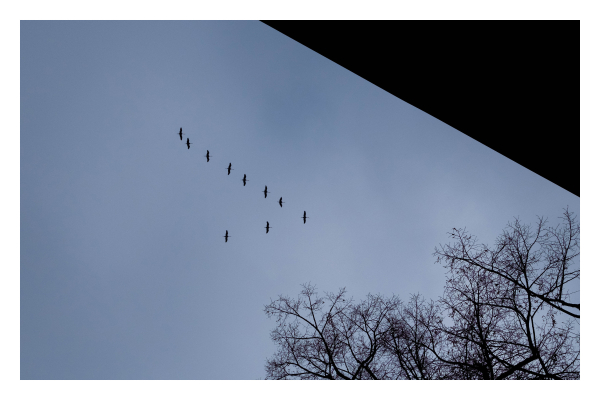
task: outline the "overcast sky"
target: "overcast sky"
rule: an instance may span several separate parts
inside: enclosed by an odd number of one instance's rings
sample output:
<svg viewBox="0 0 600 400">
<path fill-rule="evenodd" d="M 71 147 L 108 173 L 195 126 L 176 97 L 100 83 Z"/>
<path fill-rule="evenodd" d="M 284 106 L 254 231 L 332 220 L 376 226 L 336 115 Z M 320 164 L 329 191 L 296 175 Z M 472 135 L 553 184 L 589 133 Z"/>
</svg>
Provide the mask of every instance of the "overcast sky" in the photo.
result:
<svg viewBox="0 0 600 400">
<path fill-rule="evenodd" d="M 22 21 L 21 30 L 20 279 L 21 379 L 263 379 L 265 360 L 276 351 L 268 335 L 276 324 L 263 313 L 264 306 L 280 294 L 296 296 L 302 283 L 311 282 L 324 292 L 344 287 L 357 300 L 376 293 L 404 298 L 418 292 L 433 300 L 443 293 L 444 269 L 432 255 L 436 245 L 450 242 L 446 232 L 462 226 L 490 245 L 514 216 L 530 223 L 543 214 L 555 225 L 566 206 L 579 216 L 579 198 L 397 98 L 258 21 L 158 22 L 72 22 Z M 226 168 L 231 161 L 234 170 L 228 177 Z M 189 151 L 183 142 L 189 137 L 192 144 Z M 241 179 L 245 173 L 249 181 L 244 188 Z M 305 210 L 309 218 L 304 225 L 301 218 Z M 265 234 L 266 220 L 273 228 Z M 232 237 L 224 243 L 225 229 Z M 183 127 L 184 141 L 176 133 Z M 271 193 L 264 199 L 264 185 Z M 210 163 L 204 156 L 210 150 Z"/>
</svg>

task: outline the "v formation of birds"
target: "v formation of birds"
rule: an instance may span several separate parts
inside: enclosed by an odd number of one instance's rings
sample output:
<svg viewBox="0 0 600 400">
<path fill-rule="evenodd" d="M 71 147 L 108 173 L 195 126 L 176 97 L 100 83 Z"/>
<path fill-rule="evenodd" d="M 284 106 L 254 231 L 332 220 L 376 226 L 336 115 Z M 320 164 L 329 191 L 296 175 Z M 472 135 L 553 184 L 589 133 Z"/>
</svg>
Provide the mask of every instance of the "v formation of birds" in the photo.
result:
<svg viewBox="0 0 600 400">
<path fill-rule="evenodd" d="M 232 168 L 232 163 L 229 163 L 229 166 L 225 169 L 227 169 L 227 174 L 230 175 L 231 171 L 235 169 Z M 267 235 L 270 228 L 272 228 L 267 220 L 265 228 Z M 248 180 L 245 173 L 242 182 L 244 187 L 249 180 Z M 210 160 L 210 154 L 208 149 L 205 156 L 208 163 Z M 232 237 L 228 234 L 228 230 L 226 230 L 226 234 L 223 237 L 225 238 L 225 242 L 227 242 L 229 237 Z M 306 210 L 301 218 L 302 218 L 305 225 L 307 217 L 306 214 Z M 264 193 L 264 197 L 267 198 L 267 194 L 272 192 L 267 192 L 267 186 L 265 185 Z M 188 137 L 186 143 L 188 149 L 190 149 L 190 145 L 194 143 L 191 143 Z M 282 197 L 281 196 L 278 202 L 281 208 L 285 202 L 282 201 Z M 183 134 L 181 127 L 179 133 L 180 139 L 183 140 Z"/>
</svg>

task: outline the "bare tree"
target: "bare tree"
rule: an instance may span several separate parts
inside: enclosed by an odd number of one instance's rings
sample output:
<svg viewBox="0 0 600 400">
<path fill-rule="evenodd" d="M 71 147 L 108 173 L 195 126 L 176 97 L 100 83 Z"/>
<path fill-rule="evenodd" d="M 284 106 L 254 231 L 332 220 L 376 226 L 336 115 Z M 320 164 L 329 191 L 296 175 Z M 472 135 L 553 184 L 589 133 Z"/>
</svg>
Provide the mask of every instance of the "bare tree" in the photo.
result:
<svg viewBox="0 0 600 400">
<path fill-rule="evenodd" d="M 547 221 L 541 217 L 534 226 L 523 224 L 517 219 L 504 230 L 492 248 L 481 244 L 465 230 L 454 230 L 449 234 L 454 243 L 435 248 L 435 254 L 447 270 L 445 291 L 439 300 L 426 302 L 420 295 L 412 295 L 406 306 L 395 295 L 388 299 L 380 295 L 367 295 L 366 300 L 357 303 L 347 298 L 345 289 L 319 297 L 313 285 L 305 285 L 298 299 L 281 296 L 264 308 L 267 315 L 276 317 L 277 326 L 270 335 L 278 347 L 277 353 L 267 361 L 267 379 L 579 379 L 579 303 L 572 302 L 569 288 L 578 283 L 579 227 L 572 214 L 566 210 L 558 227 L 547 227 Z"/>
<path fill-rule="evenodd" d="M 534 226 L 524 225 L 517 219 L 499 237 L 494 247 L 478 244 L 476 239 L 464 230 L 454 230 L 449 235 L 455 242 L 435 250 L 439 262 L 444 262 L 448 272 L 445 292 L 439 303 L 443 313 L 451 318 L 449 324 L 438 324 L 437 328 L 445 335 L 446 354 L 439 352 L 432 345 L 432 350 L 440 360 L 456 366 L 466 379 L 579 379 L 579 304 L 571 302 L 567 284 L 578 282 L 580 269 L 572 267 L 579 252 L 579 227 L 572 214 L 565 210 L 562 224 L 557 227 L 546 227 L 547 221 L 540 217 Z"/>
<path fill-rule="evenodd" d="M 446 261 L 450 270 L 465 266 L 472 266 L 496 275 L 498 282 L 511 285 L 526 292 L 530 296 L 573 318 L 579 318 L 580 304 L 571 302 L 570 298 L 572 294 L 565 288 L 570 282 L 579 280 L 579 268 L 572 268 L 573 261 L 579 256 L 579 240 L 580 228 L 573 215 L 566 209 L 562 217 L 563 223 L 556 227 L 546 227 L 547 219 L 539 218 L 535 226 L 524 225 L 517 219 L 505 229 L 493 248 L 477 243 L 475 238 L 468 234 L 466 230 L 455 229 L 448 235 L 457 240 L 454 244 L 435 249 L 434 255 L 438 256 L 437 262 Z"/>
<path fill-rule="evenodd" d="M 395 296 L 387 299 L 379 295 L 367 295 L 366 300 L 356 303 L 351 299 L 347 299 L 345 289 L 341 289 L 337 294 L 329 293 L 322 297 L 318 296 L 315 287 L 309 284 L 304 286 L 298 299 L 281 296 L 264 308 L 267 315 L 276 317 L 277 327 L 271 332 L 271 338 L 278 346 L 278 352 L 266 362 L 267 379 L 368 379 L 372 380 L 389 379 L 444 379 L 447 370 L 423 342 L 428 336 L 427 325 L 439 318 L 433 303 L 425 305 L 422 296 L 414 295 L 407 307 Z"/>
<path fill-rule="evenodd" d="M 278 352 L 267 363 L 267 379 L 389 379 L 393 373 L 390 369 L 386 359 L 382 356 L 385 336 L 389 328 L 385 317 L 400 304 L 398 298 L 385 299 L 380 296 L 369 295 L 366 300 L 358 304 L 345 297 L 346 291 L 342 288 L 337 294 L 329 293 L 323 298 L 317 295 L 315 287 L 309 284 L 304 286 L 300 296 L 296 299 L 282 296 L 265 307 L 265 311 L 269 317 L 276 316 L 277 326 L 271 334 L 271 338 L 279 346 Z"/>
<path fill-rule="evenodd" d="M 394 379 L 420 380 L 443 379 L 450 379 L 452 372 L 435 354 L 432 350 L 440 347 L 441 331 L 435 328 L 442 320 L 439 307 L 432 301 L 425 303 L 423 297 L 418 295 L 412 295 L 407 305 L 403 305 L 399 308 L 388 314 L 387 318 L 390 328 L 385 343 L 385 349 L 391 363 L 396 365 L 397 375 Z"/>
</svg>

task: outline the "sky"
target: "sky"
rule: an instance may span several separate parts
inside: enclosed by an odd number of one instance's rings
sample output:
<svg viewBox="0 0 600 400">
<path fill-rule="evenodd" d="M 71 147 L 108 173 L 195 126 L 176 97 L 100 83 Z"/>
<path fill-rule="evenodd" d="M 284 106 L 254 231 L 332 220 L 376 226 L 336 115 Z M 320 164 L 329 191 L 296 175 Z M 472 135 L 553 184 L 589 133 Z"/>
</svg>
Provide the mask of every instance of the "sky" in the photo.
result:
<svg viewBox="0 0 600 400">
<path fill-rule="evenodd" d="M 20 36 L 20 379 L 264 379 L 264 363 L 276 350 L 268 335 L 276 323 L 264 315 L 264 306 L 279 295 L 297 296 L 303 283 L 313 282 L 320 291 L 336 291 L 343 286 L 358 301 L 370 293 L 407 298 L 414 292 L 434 300 L 443 294 L 444 266 L 435 263 L 434 247 L 450 242 L 447 233 L 454 228 L 465 228 L 489 245 L 516 216 L 531 224 L 539 214 L 555 225 L 566 206 L 578 216 L 581 199 L 258 21 L 110 21 L 21 21 Z M 304 225 L 301 218 L 305 210 L 309 218 Z M 227 176 L 228 163 L 235 169 Z M 265 234 L 266 220 L 272 228 Z M 210 150 L 210 163 L 204 156 Z"/>
</svg>

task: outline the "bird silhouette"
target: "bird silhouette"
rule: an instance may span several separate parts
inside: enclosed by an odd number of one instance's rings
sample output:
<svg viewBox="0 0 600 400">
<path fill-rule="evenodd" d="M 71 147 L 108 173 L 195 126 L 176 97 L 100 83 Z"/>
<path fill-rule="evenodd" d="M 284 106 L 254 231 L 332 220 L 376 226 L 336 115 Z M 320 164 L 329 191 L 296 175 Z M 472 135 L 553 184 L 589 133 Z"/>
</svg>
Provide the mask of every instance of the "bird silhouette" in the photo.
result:
<svg viewBox="0 0 600 400">
<path fill-rule="evenodd" d="M 304 213 L 303 217 L 300 217 L 304 219 L 304 224 L 306 223 L 306 219 L 308 218 L 310 218 L 306 216 L 306 211 L 304 211 Z"/>
<path fill-rule="evenodd" d="M 244 174 L 244 178 L 242 179 L 244 187 L 245 186 L 246 186 L 247 179 L 246 178 L 246 174 Z"/>
<path fill-rule="evenodd" d="M 178 134 L 179 134 L 180 138 L 181 141 L 182 139 L 182 134 L 183 136 L 182 129 L 181 127 L 180 130 Z"/>
<path fill-rule="evenodd" d="M 205 157 L 207 158 L 207 162 L 209 162 L 209 156 L 210 158 L 209 153 L 209 152 L 208 149 Z"/>
<path fill-rule="evenodd" d="M 226 230 L 226 235 L 224 236 L 225 238 L 225 242 L 229 241 L 228 240 L 229 235 L 228 234 L 228 230 Z"/>
<path fill-rule="evenodd" d="M 267 186 L 265 186 L 265 190 L 263 192 L 266 199 L 267 197 L 267 193 L 271 193 L 267 191 Z"/>
<path fill-rule="evenodd" d="M 190 148 L 190 144 L 194 144 L 190 142 L 189 139 L 190 138 L 187 138 L 187 142 L 186 143 L 189 150 Z"/>
<path fill-rule="evenodd" d="M 279 202 L 280 207 L 282 207 L 282 204 L 286 202 L 284 202 L 282 201 L 282 197 L 280 197 Z"/>
<path fill-rule="evenodd" d="M 225 168 L 228 170 L 228 174 L 229 176 L 232 169 L 233 171 L 232 166 L 232 165 L 230 162 L 228 168 Z"/>
<path fill-rule="evenodd" d="M 266 233 L 268 234 L 270 228 L 269 223 L 267 220 L 267 224 L 265 228 L 266 228 Z"/>
</svg>

